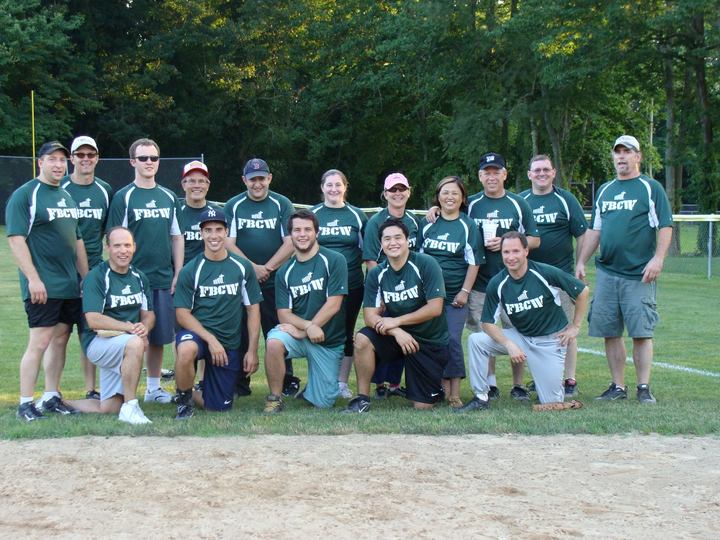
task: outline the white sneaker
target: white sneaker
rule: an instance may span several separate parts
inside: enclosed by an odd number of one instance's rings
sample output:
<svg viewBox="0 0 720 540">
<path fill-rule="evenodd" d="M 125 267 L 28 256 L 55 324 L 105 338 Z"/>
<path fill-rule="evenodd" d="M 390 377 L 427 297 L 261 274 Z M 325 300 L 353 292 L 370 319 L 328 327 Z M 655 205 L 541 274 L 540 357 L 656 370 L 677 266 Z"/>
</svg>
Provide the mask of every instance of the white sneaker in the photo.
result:
<svg viewBox="0 0 720 540">
<path fill-rule="evenodd" d="M 135 425 L 146 424 L 152 423 L 145 415 L 139 405 L 138 400 L 133 400 L 133 401 L 124 403 L 121 407 L 120 412 L 118 417 L 120 421 Z"/>
<path fill-rule="evenodd" d="M 151 392 L 147 390 L 144 397 L 144 402 L 169 403 L 173 400 L 172 399 L 173 395 L 168 392 L 162 388 L 159 388 Z"/>
<path fill-rule="evenodd" d="M 349 399 L 353 397 L 352 391 L 350 389 L 347 384 L 348 383 L 340 382 L 339 380 L 338 384 L 339 396 L 345 399 Z"/>
</svg>

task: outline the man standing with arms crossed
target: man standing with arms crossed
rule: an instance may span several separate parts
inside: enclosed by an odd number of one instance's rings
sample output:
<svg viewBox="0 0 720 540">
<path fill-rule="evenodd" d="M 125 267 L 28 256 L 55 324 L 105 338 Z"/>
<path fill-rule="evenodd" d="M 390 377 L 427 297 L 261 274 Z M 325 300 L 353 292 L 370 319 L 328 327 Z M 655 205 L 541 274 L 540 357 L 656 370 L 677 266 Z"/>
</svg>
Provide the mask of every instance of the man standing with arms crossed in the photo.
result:
<svg viewBox="0 0 720 540">
<path fill-rule="evenodd" d="M 106 182 L 94 176 L 95 170 L 99 160 L 99 152 L 97 144 L 94 139 L 88 136 L 79 136 L 72 141 L 70 161 L 73 165 L 73 173 L 62 178 L 61 185 L 73 198 L 78 206 L 79 226 L 87 254 L 89 270 L 103 262 L 103 252 L 102 241 L 105 230 L 112 193 L 112 189 Z M 100 399 L 100 394 L 95 390 L 96 372 L 96 365 L 90 362 L 81 347 L 80 357 L 85 381 L 86 399 Z M 57 354 L 65 354 L 64 346 Z M 54 352 L 55 342 L 49 350 Z"/>
<path fill-rule="evenodd" d="M 6 211 L 6 232 L 11 251 L 19 268 L 21 292 L 30 327 L 28 344 L 20 363 L 20 403 L 16 417 L 28 423 L 45 417 L 32 401 L 42 358 L 54 336 L 64 339 L 63 351 L 73 325 L 80 322 L 82 315 L 78 274 L 83 278 L 88 272 L 86 253 L 78 225 L 78 210 L 72 197 L 59 185 L 67 169 L 68 150 L 56 140 L 43 145 L 38 152 L 38 176 L 17 189 L 8 200 Z M 39 402 L 40 410 L 67 415 L 77 412 L 63 402 L 59 392 L 59 385 L 65 359 L 64 355 L 50 355 L 45 364 L 45 392 Z"/>
<path fill-rule="evenodd" d="M 175 371 L 177 390 L 177 419 L 187 419 L 193 415 L 193 403 L 210 410 L 221 411 L 230 409 L 233 403 L 238 372 L 254 373 L 258 366 L 258 341 L 260 330 L 260 313 L 259 304 L 262 299 L 259 286 L 250 262 L 245 258 L 229 252 L 226 247 L 227 225 L 224 213 L 219 209 L 208 207 L 198 219 L 204 244 L 204 254 L 195 258 L 181 271 L 174 299 L 177 320 L 181 328 L 176 336 L 177 357 Z M 193 393 L 195 362 L 200 359 L 205 360 L 203 388 Z M 248 343 L 242 343 L 243 334 L 250 336 Z M 240 330 L 247 324 L 247 332 Z M 247 309 L 247 323 L 244 317 Z"/>
<path fill-rule="evenodd" d="M 172 395 L 160 387 L 160 382 L 164 345 L 173 342 L 175 317 L 172 301 L 175 286 L 184 258 L 184 242 L 178 219 L 179 205 L 174 193 L 156 183 L 155 179 L 159 166 L 160 153 L 158 144 L 150 139 L 138 139 L 129 147 L 130 162 L 135 171 L 135 178 L 133 182 L 116 193 L 112 199 L 107 227 L 126 226 L 133 234 L 137 244 L 133 265 L 146 274 L 153 291 L 153 304 L 156 321 L 155 326 L 149 336 L 149 344 L 147 352 L 147 389 L 144 398 L 146 402 L 170 403 Z"/>
<path fill-rule="evenodd" d="M 248 190 L 226 201 L 225 210 L 229 226 L 229 233 L 226 243 L 227 249 L 246 258 L 251 262 L 260 285 L 263 297 L 260 307 L 262 331 L 266 339 L 271 329 L 279 323 L 275 305 L 275 271 L 289 258 L 293 251 L 292 243 L 287 229 L 289 216 L 294 212 L 292 204 L 288 198 L 269 190 L 273 177 L 266 162 L 258 158 L 253 158 L 246 162 L 242 179 Z M 287 359 L 282 393 L 287 396 L 295 396 L 300 390 L 300 380 L 293 376 L 291 360 Z M 240 372 L 238 382 L 238 395 L 250 394 L 249 377 Z"/>
<path fill-rule="evenodd" d="M 605 351 L 612 378 L 609 388 L 596 399 L 610 401 L 627 398 L 624 376 L 626 351 L 622 336 L 624 325 L 633 341 L 633 357 L 637 380 L 637 398 L 640 403 L 651 404 L 656 402 L 649 385 L 653 354 L 653 332 L 659 318 L 656 308 L 656 281 L 661 272 L 672 237 L 672 215 L 668 199 L 662 186 L 656 181 L 640 173 L 641 154 L 639 141 L 633 136 L 623 134 L 615 142 L 611 153 L 617 177 L 599 187 L 593 207 L 590 225 L 583 248 L 576 265 L 576 276 L 582 280 L 586 278 L 585 264 L 594 251 L 600 246 L 600 255 L 595 259 L 597 271 L 595 292 L 589 318 L 589 336 L 605 338 Z"/>
<path fill-rule="evenodd" d="M 549 156 L 542 154 L 531 157 L 527 173 L 532 185 L 531 189 L 520 194 L 530 205 L 541 239 L 541 245 L 529 253 L 529 259 L 554 266 L 574 276 L 573 236 L 576 240 L 576 254 L 581 252 L 587 226 L 582 207 L 573 194 L 554 185 L 556 171 Z M 564 380 L 565 396 L 570 397 L 577 395 L 576 369 L 577 359 L 577 339 L 568 341 L 565 361 Z M 568 320 L 573 321 L 574 303 L 564 290 L 559 290 L 563 309 Z"/>
</svg>

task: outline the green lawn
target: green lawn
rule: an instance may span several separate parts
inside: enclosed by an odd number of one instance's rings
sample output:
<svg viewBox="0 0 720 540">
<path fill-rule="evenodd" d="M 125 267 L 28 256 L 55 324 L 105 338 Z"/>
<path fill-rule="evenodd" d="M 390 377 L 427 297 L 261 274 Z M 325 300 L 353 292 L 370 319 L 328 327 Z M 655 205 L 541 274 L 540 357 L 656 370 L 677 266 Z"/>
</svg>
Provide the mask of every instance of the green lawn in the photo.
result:
<svg viewBox="0 0 720 540">
<path fill-rule="evenodd" d="M 289 402 L 284 413 L 277 417 L 265 417 L 261 413 L 267 388 L 263 372 L 254 376 L 252 396 L 236 400 L 234 411 L 222 414 L 199 412 L 187 422 L 174 422 L 174 406 L 152 404 L 142 407 L 154 422 L 151 426 L 131 427 L 118 422 L 115 417 L 86 416 L 67 418 L 54 417 L 44 422 L 25 425 L 16 420 L 14 415 L 18 396 L 18 365 L 27 340 L 26 318 L 19 296 L 17 273 L 6 243 L 2 241 L 0 248 L 0 349 L 0 434 L 9 439 L 93 435 L 116 435 L 139 434 L 166 436 L 185 435 L 209 436 L 268 434 L 414 433 L 419 434 L 510 433 L 537 434 L 575 433 L 605 433 L 720 434 L 719 396 L 720 377 L 696 374 L 658 366 L 654 369 L 652 387 L 659 404 L 653 406 L 641 406 L 632 398 L 623 403 L 594 402 L 592 398 L 602 392 L 610 381 L 604 357 L 580 353 L 578 372 L 581 399 L 586 404 L 583 410 L 558 413 L 533 413 L 527 403 L 513 402 L 508 395 L 511 378 L 507 358 L 498 360 L 498 381 L 503 395 L 488 412 L 466 415 L 453 414 L 444 405 L 430 412 L 414 412 L 407 403 L 397 399 L 375 401 L 370 415 L 340 415 L 345 402 L 341 399 L 333 410 L 315 410 L 297 400 Z M 659 288 L 660 323 L 655 344 L 657 362 L 719 374 L 718 331 L 720 323 L 716 308 L 720 295 L 720 277 L 709 280 L 701 276 L 666 272 L 662 277 Z M 79 364 L 77 340 L 73 336 L 63 379 L 63 393 L 68 398 L 81 398 L 83 386 Z M 587 337 L 585 327 L 580 347 L 602 352 L 602 340 Z M 302 379 L 306 379 L 305 360 L 295 360 L 296 372 Z M 470 399 L 471 393 L 466 380 L 461 394 L 464 400 Z M 627 383 L 634 387 L 634 369 L 629 365 Z M 172 357 L 168 350 L 166 367 L 172 367 Z"/>
</svg>

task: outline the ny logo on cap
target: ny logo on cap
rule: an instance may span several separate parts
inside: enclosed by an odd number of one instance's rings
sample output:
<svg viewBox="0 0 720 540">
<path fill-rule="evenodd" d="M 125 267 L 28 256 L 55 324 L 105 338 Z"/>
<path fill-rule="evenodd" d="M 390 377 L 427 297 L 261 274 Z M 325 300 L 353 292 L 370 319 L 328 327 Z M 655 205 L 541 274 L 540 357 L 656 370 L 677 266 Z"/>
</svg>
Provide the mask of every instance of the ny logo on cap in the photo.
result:
<svg viewBox="0 0 720 540">
<path fill-rule="evenodd" d="M 216 213 L 215 210 L 211 209 L 209 209 L 208 212 L 208 216 L 213 217 L 215 217 Z"/>
<path fill-rule="evenodd" d="M 490 155 L 486 157 L 486 162 L 490 162 L 495 160 L 495 156 L 494 155 Z"/>
</svg>

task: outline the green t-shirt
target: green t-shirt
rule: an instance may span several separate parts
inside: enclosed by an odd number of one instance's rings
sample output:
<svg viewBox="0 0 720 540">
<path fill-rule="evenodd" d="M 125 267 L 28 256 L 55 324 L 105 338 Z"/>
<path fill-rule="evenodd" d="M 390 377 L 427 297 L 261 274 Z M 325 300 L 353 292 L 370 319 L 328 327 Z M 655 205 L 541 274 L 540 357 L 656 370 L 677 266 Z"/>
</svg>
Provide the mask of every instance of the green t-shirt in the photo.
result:
<svg viewBox="0 0 720 540">
<path fill-rule="evenodd" d="M 566 327 L 568 322 L 561 305 L 559 291 L 564 290 L 573 300 L 584 290 L 585 285 L 573 276 L 553 266 L 528 260 L 528 270 L 524 276 L 517 280 L 511 277 L 506 268 L 492 278 L 488 285 L 481 319 L 482 323 L 494 323 L 499 318 L 501 309 L 507 314 L 514 327 L 523 335 L 533 337 L 549 335 L 559 331 Z"/>
<path fill-rule="evenodd" d="M 367 220 L 366 215 L 359 209 L 348 204 L 341 208 L 331 208 L 321 203 L 312 209 L 319 221 L 318 243 L 323 246 L 342 254 L 346 258 L 348 269 L 348 285 L 350 291 L 362 287 L 364 279 L 362 268 L 363 233 Z"/>
<path fill-rule="evenodd" d="M 531 209 L 541 237 L 541 245 L 536 249 L 531 250 L 529 257 L 533 260 L 555 266 L 569 273 L 573 273 L 574 269 L 573 244 L 572 237 L 576 238 L 584 234 L 587 228 L 587 223 L 581 206 L 573 194 L 563 189 L 553 186 L 553 190 L 547 194 L 539 195 L 533 194 L 532 190 L 526 190 L 520 194 L 528 203 Z"/>
<path fill-rule="evenodd" d="M 73 198 L 78 206 L 79 226 L 88 258 L 89 268 L 93 268 L 103 261 L 103 246 L 102 242 L 108 215 L 108 211 L 112 195 L 112 189 L 107 183 L 96 177 L 93 182 L 87 185 L 82 185 L 74 183 L 69 175 L 61 179 L 61 185 Z"/>
<path fill-rule="evenodd" d="M 426 305 L 430 299 L 446 297 L 442 271 L 438 263 L 430 256 L 425 254 L 410 252 L 408 260 L 399 271 L 394 270 L 386 260 L 368 272 L 364 294 L 364 308 L 376 308 L 385 307 L 385 313 L 391 318 L 414 312 Z M 401 327 L 410 334 L 419 342 L 437 346 L 448 345 L 449 337 L 446 316 L 442 315 L 418 324 Z"/>
<path fill-rule="evenodd" d="M 615 179 L 602 185 L 598 191 L 592 211 L 590 228 L 600 231 L 600 252 L 596 260 L 596 266 L 609 273 L 629 279 L 641 280 L 644 267 L 655 254 L 656 244 L 656 230 L 672 226 L 672 216 L 668 199 L 662 185 L 645 175 L 627 180 Z"/>
<path fill-rule="evenodd" d="M 212 261 L 200 254 L 181 269 L 174 296 L 174 308 L 187 308 L 206 330 L 213 334 L 226 349 L 238 349 L 241 344 L 241 332 L 244 322 L 245 306 L 261 303 L 263 299 L 258 282 L 251 264 L 248 260 L 238 255 L 230 253 L 223 261 Z"/>
<path fill-rule="evenodd" d="M 275 277 L 276 303 L 277 309 L 289 309 L 296 315 L 306 320 L 311 320 L 322 307 L 330 296 L 347 295 L 348 291 L 347 278 L 347 264 L 343 256 L 336 252 L 321 246 L 315 256 L 306 261 L 298 261 L 294 255 L 278 270 Z M 344 302 L 342 309 L 322 327 L 325 336 L 324 347 L 333 348 L 340 346 L 345 342 Z"/>
<path fill-rule="evenodd" d="M 81 235 L 78 223 L 78 209 L 72 196 L 61 187 L 45 184 L 36 178 L 19 187 L 9 198 L 6 208 L 6 236 L 25 236 L 33 263 L 46 289 L 48 298 L 57 299 L 71 299 L 80 297 L 76 261 L 76 244 Z M 27 279 L 23 273 L 19 272 L 22 300 L 30 300 Z"/>
<path fill-rule="evenodd" d="M 184 237 L 184 265 L 204 251 L 204 243 L 201 233 L 199 223 L 200 217 L 203 212 L 209 208 L 220 209 L 217 205 L 208 203 L 201 208 L 195 208 L 187 205 L 184 199 L 180 199 L 180 204 L 179 221 Z"/>
<path fill-rule="evenodd" d="M 83 296 L 82 300 L 84 313 L 100 313 L 118 321 L 138 323 L 141 319 L 141 311 L 153 311 L 152 294 L 148 278 L 131 264 L 127 273 L 123 274 L 113 271 L 108 262 L 104 261 L 90 271 L 83 282 Z M 85 324 L 80 340 L 85 351 L 97 334 Z"/>
<path fill-rule="evenodd" d="M 531 210 L 527 202 L 521 197 L 506 190 L 504 196 L 497 198 L 492 198 L 481 192 L 470 197 L 467 214 L 478 225 L 480 240 L 484 244 L 483 228 L 493 225 L 497 227 L 496 236 L 500 237 L 505 233 L 511 231 L 517 231 L 529 236 L 539 237 L 539 233 Z M 486 263 L 481 266 L 473 289 L 480 291 L 485 291 L 489 280 L 504 268 L 501 252 L 486 250 L 485 255 Z"/>
<path fill-rule="evenodd" d="M 363 247 L 363 260 L 373 261 L 380 263 L 386 260 L 386 256 L 382 250 L 381 243 L 378 233 L 381 224 L 390 219 L 395 219 L 385 208 L 370 218 L 366 226 Z M 411 251 L 419 251 L 419 245 L 420 221 L 416 216 L 406 211 L 401 220 L 407 227 L 409 231 L 408 243 Z"/>
<path fill-rule="evenodd" d="M 448 221 L 440 215 L 434 224 L 427 223 L 421 228 L 420 243 L 420 251 L 429 255 L 437 260 L 442 270 L 446 292 L 445 302 L 449 305 L 460 291 L 466 276 L 468 265 L 482 265 L 485 261 L 484 245 L 480 242 L 478 227 L 466 214 L 461 213 L 458 219 Z"/>
<path fill-rule="evenodd" d="M 289 236 L 288 221 L 294 211 L 293 206 L 288 197 L 269 191 L 268 196 L 261 201 L 253 201 L 246 192 L 229 199 L 224 208 L 229 227 L 229 237 L 234 238 L 237 246 L 247 257 L 252 262 L 259 265 L 267 263 L 282 245 L 285 236 Z M 273 279 L 269 278 L 265 283 L 269 285 L 273 284 Z"/>
<path fill-rule="evenodd" d="M 115 193 L 111 202 L 107 227 L 124 226 L 130 229 L 134 236 L 136 244 L 136 251 L 133 258 L 133 265 L 146 274 L 153 288 L 161 290 L 170 288 L 174 272 L 173 265 L 171 236 L 182 234 L 179 223 L 179 206 L 177 198 L 173 192 L 159 185 L 149 189 L 138 187 L 134 182 Z"/>
</svg>

